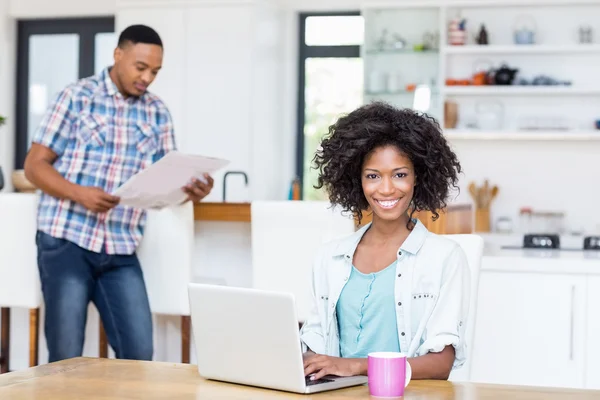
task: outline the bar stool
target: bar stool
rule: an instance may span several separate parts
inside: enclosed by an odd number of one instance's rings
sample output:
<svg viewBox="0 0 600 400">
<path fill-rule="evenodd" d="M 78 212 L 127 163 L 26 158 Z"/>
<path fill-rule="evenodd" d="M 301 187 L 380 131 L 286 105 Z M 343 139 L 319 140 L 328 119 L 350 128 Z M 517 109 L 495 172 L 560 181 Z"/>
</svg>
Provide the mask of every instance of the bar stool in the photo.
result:
<svg viewBox="0 0 600 400">
<path fill-rule="evenodd" d="M 39 325 L 39 310 L 42 303 L 42 297 L 37 264 L 37 249 L 35 239 L 37 224 L 36 219 L 38 195 L 34 193 L 2 193 L 0 197 L 0 305 L 1 309 L 0 360 L 0 373 L 9 372 L 10 324 L 10 308 L 25 308 L 30 310 L 29 343 L 29 364 L 31 368 L 38 364 Z"/>
<path fill-rule="evenodd" d="M 467 359 L 464 365 L 460 368 L 452 371 L 448 380 L 455 382 L 469 382 L 471 379 L 471 364 L 476 322 L 479 285 L 479 278 L 484 247 L 484 241 L 482 237 L 474 234 L 448 234 L 450 235 L 443 235 L 459 244 L 465 253 L 470 272 L 470 290 L 469 309 L 467 322 L 464 328 L 464 337 L 467 347 Z"/>
<path fill-rule="evenodd" d="M 356 230 L 354 217 L 343 215 L 340 211 L 332 210 L 329 202 L 321 201 L 256 201 L 251 204 L 252 255 L 253 287 L 258 289 L 291 292 L 295 296 L 299 322 L 303 323 L 309 314 L 312 302 L 311 287 L 311 273 L 316 253 L 323 244 L 336 238 L 352 234 Z"/>
<path fill-rule="evenodd" d="M 191 280 L 192 272 L 192 263 L 194 248 L 194 215 L 192 202 L 187 202 L 179 206 L 158 210 L 148 210 L 147 219 L 142 241 L 138 248 L 137 253 L 143 272 L 152 313 L 156 314 L 181 316 L 181 363 L 190 363 L 190 313 L 187 286 Z M 100 324 L 100 357 L 106 358 L 108 353 L 108 344 L 103 327 Z"/>
</svg>

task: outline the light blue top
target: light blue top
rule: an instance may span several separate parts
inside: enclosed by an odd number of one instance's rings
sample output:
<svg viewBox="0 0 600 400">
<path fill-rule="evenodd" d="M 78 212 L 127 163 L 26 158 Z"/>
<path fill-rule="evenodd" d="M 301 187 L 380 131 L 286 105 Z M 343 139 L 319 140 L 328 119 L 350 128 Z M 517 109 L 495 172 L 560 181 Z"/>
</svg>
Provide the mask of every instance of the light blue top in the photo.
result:
<svg viewBox="0 0 600 400">
<path fill-rule="evenodd" d="M 399 352 L 400 348 L 397 328 L 395 298 L 395 285 L 396 261 L 389 266 L 377 273 L 363 274 L 353 266 L 348 280 L 341 293 L 337 306 L 337 312 L 340 341 L 340 356 L 346 358 L 366 358 L 369 352 L 384 351 Z"/>
</svg>

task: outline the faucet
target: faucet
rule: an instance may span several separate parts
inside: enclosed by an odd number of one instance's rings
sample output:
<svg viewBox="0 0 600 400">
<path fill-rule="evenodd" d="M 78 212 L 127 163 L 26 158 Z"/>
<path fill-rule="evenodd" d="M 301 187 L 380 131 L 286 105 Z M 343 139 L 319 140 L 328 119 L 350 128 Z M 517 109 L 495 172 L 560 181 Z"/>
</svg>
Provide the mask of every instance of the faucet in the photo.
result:
<svg viewBox="0 0 600 400">
<path fill-rule="evenodd" d="M 247 174 L 241 171 L 229 171 L 224 174 L 223 181 L 223 202 L 226 202 L 226 182 L 228 175 L 243 175 L 245 180 L 245 184 L 247 187 L 248 183 L 248 178 Z"/>
</svg>

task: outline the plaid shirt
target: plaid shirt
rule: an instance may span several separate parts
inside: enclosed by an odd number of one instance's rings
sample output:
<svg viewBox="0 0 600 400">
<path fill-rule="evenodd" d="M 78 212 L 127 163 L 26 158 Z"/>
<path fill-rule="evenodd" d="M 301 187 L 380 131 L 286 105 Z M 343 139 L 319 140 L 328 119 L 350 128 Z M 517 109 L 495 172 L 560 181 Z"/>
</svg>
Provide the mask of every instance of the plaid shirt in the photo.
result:
<svg viewBox="0 0 600 400">
<path fill-rule="evenodd" d="M 110 194 L 137 172 L 147 167 L 175 148 L 172 120 L 169 111 L 161 100 L 153 94 L 146 93 L 140 97 L 123 97 L 110 77 L 108 67 L 98 75 L 80 80 L 60 92 L 51 108 L 44 117 L 33 141 L 49 148 L 59 156 L 53 166 L 67 180 L 78 185 L 99 187 Z M 142 237 L 146 214 L 143 210 L 119 205 L 105 213 L 93 213 L 79 204 L 42 193 L 38 210 L 38 229 L 52 236 L 65 239 L 93 252 L 105 252 L 109 254 L 130 254 L 134 253 Z"/>
</svg>

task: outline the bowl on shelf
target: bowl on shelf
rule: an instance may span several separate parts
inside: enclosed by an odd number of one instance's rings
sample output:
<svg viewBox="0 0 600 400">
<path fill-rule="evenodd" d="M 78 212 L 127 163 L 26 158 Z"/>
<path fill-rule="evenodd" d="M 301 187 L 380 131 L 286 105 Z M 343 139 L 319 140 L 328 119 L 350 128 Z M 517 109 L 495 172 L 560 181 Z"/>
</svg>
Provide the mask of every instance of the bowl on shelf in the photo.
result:
<svg viewBox="0 0 600 400">
<path fill-rule="evenodd" d="M 11 176 L 12 180 L 12 184 L 17 192 L 28 193 L 34 193 L 37 189 L 25 176 L 24 170 L 14 170 Z"/>
</svg>

